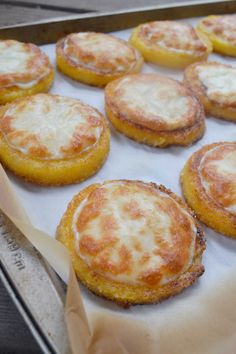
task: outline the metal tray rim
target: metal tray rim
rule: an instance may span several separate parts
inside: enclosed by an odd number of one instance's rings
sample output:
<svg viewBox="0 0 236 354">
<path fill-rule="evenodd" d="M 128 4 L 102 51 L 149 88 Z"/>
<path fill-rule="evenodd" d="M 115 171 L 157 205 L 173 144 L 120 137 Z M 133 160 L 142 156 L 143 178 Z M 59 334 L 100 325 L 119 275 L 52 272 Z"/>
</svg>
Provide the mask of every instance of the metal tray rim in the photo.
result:
<svg viewBox="0 0 236 354">
<path fill-rule="evenodd" d="M 211 5 L 236 5 L 236 0 L 199 0 L 194 2 L 186 1 L 182 1 L 177 3 L 173 3 L 167 2 L 163 4 L 158 4 L 154 6 L 153 5 L 115 11 L 110 11 L 106 12 L 106 11 L 99 12 L 95 11 L 84 14 L 64 16 L 42 20 L 30 22 L 24 22 L 19 24 L 3 26 L 0 26 L 0 30 L 14 29 L 18 29 L 24 27 L 28 27 L 40 25 L 47 25 L 54 24 L 83 19 L 92 19 L 90 20 L 106 17 L 121 15 L 126 15 L 131 14 L 135 16 L 136 15 L 141 13 L 145 13 L 153 11 L 164 10 L 169 10 L 167 9 L 173 10 L 177 9 L 186 8 L 190 9 L 198 7 L 201 5 L 204 7 Z"/>
</svg>

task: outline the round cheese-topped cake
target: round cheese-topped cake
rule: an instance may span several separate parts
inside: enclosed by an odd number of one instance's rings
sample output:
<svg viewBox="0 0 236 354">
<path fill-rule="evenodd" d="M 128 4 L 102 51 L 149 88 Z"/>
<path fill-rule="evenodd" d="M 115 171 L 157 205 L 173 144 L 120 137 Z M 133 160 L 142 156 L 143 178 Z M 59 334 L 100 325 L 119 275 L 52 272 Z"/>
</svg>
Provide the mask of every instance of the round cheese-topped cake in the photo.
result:
<svg viewBox="0 0 236 354">
<path fill-rule="evenodd" d="M 60 70 L 71 77 L 83 82 L 100 86 L 114 79 L 127 73 L 138 72 L 142 64 L 142 58 L 138 51 L 127 42 L 111 35 L 93 32 L 81 32 L 77 33 L 73 33 L 64 38 L 57 43 L 57 59 Z M 97 77 L 97 81 L 93 82 Z"/>
<path fill-rule="evenodd" d="M 189 272 L 193 265 L 204 249 L 204 242 L 196 221 L 185 205 L 174 194 L 162 187 L 137 181 L 119 180 L 121 181 L 109 181 L 102 184 L 90 186 L 78 194 L 72 201 L 67 210 L 58 229 L 58 238 L 75 252 L 74 257 L 74 265 L 80 279 L 95 292 L 114 299 L 119 302 L 130 302 L 127 291 L 131 292 L 138 288 L 138 293 L 133 295 L 133 302 L 152 302 L 168 295 L 160 290 L 169 287 L 175 280 L 178 291 L 178 280 L 188 274 L 193 281 Z M 112 287 L 120 287 L 124 290 L 123 299 L 120 293 L 112 294 Z M 198 264 L 199 270 L 204 268 Z M 110 283 L 110 291 L 106 288 Z M 182 288 L 190 284 L 182 284 Z M 175 293 L 175 289 L 170 289 L 171 292 Z"/>
<path fill-rule="evenodd" d="M 209 32 L 213 33 L 223 39 L 223 40 L 230 41 L 236 45 L 236 15 L 226 15 L 224 16 L 209 16 L 209 17 L 202 20 L 202 23 L 204 26 Z"/>
<path fill-rule="evenodd" d="M 224 209 L 233 213 L 236 215 L 236 143 L 224 143 L 211 148 L 205 153 L 200 162 L 199 171 L 202 184 L 208 196 L 212 199 Z"/>
<path fill-rule="evenodd" d="M 206 112 L 211 115 L 230 120 L 236 121 L 236 113 L 235 109 L 236 105 L 236 68 L 216 62 L 210 62 L 202 62 L 190 65 L 185 71 L 184 78 L 184 83 L 189 86 L 203 104 Z"/>
<path fill-rule="evenodd" d="M 106 109 L 108 117 L 117 129 L 135 140 L 156 146 L 166 146 L 172 144 L 186 145 L 197 139 L 203 134 L 204 128 L 204 116 L 202 108 L 197 99 L 192 95 L 191 91 L 179 82 L 157 74 L 140 74 L 138 75 L 130 75 L 110 83 L 105 90 L 105 95 Z M 151 133 L 153 137 L 150 137 Z"/>
<path fill-rule="evenodd" d="M 73 219 L 73 228 L 77 252 L 86 264 L 109 279 L 135 284 L 146 283 L 151 284 L 165 283 L 174 277 L 180 274 L 188 268 L 193 259 L 196 231 L 195 223 L 191 215 L 167 194 L 152 187 L 139 182 L 131 183 L 123 181 L 106 183 L 93 191 L 77 209 Z"/>
<path fill-rule="evenodd" d="M 194 153 L 187 163 L 182 173 L 182 182 L 184 193 L 188 203 L 195 211 L 201 220 L 214 229 L 228 236 L 236 237 L 236 162 L 236 142 L 224 142 L 207 145 L 198 151 Z"/>
<path fill-rule="evenodd" d="M 138 55 L 137 51 L 127 43 L 113 36 L 101 33 L 87 32 L 73 33 L 65 39 L 63 49 L 65 54 L 75 63 L 89 68 L 93 70 L 106 73 L 121 72 L 127 72 L 135 65 Z"/>
<path fill-rule="evenodd" d="M 53 70 L 48 58 L 38 47 L 30 43 L 23 43 L 13 40 L 7 40 L 3 41 L 0 41 L 0 90 L 1 96 L 0 103 L 5 103 L 14 99 L 15 98 L 31 94 L 42 91 L 47 91 L 53 80 Z"/>
<path fill-rule="evenodd" d="M 195 61 L 198 61 L 206 58 L 211 50 L 211 46 L 208 40 L 197 33 L 191 25 L 173 21 L 156 21 L 143 24 L 135 28 L 131 36 L 130 41 L 136 48 L 140 50 L 146 60 L 149 61 L 166 66 L 183 67 Z"/>
<path fill-rule="evenodd" d="M 15 153 L 19 158 L 36 160 L 38 164 L 56 163 L 58 160 L 58 169 L 61 161 L 68 163 L 70 159 L 84 158 L 96 150 L 99 146 L 107 127 L 101 114 L 96 110 L 78 100 L 61 96 L 45 94 L 39 94 L 34 96 L 19 100 L 3 108 L 0 112 L 1 117 L 0 126 L 1 139 L 3 143 L 10 151 Z M 6 157 L 2 151 L 3 162 Z M 11 168 L 11 164 L 7 167 Z"/>
<path fill-rule="evenodd" d="M 157 21 L 141 25 L 139 35 L 148 45 L 152 46 L 159 46 L 164 48 L 170 50 L 178 52 L 186 52 L 194 55 L 198 53 L 206 52 L 207 47 L 204 43 L 199 37 L 194 29 L 191 25 L 172 21 Z"/>
<path fill-rule="evenodd" d="M 0 123 L 0 129 L 6 141 L 12 148 L 22 152 L 24 154 L 43 159 L 61 159 L 69 157 L 84 151 L 94 146 L 98 141 L 101 135 L 103 129 L 103 125 L 100 113 L 80 101 L 66 97 L 53 95 L 38 94 L 28 100 L 26 99 L 11 105 L 5 112 L 1 118 Z"/>
<path fill-rule="evenodd" d="M 199 30 L 209 37 L 212 42 L 214 50 L 223 54 L 229 55 L 236 56 L 236 15 L 234 14 L 232 15 L 228 15 L 214 16 L 216 15 L 209 16 L 200 21 L 198 26 Z"/>
</svg>

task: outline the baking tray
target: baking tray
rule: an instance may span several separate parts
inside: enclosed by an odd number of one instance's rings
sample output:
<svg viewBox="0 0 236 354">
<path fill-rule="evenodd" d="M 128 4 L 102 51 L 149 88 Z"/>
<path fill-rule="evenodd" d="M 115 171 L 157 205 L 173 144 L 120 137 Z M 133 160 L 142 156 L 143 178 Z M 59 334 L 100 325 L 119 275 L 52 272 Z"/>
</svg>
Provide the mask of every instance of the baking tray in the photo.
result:
<svg viewBox="0 0 236 354">
<path fill-rule="evenodd" d="M 65 326 L 63 319 L 63 309 L 65 293 L 65 289 L 53 272 L 37 252 L 24 237 L 11 223 L 2 213 L 0 216 L 0 277 L 32 333 L 42 349 L 44 353 L 56 353 L 64 354 L 70 352 Z M 133 10 L 116 12 L 84 15 L 59 18 L 49 21 L 43 21 L 0 28 L 0 38 L 5 39 L 10 38 L 38 44 L 43 44 L 56 42 L 59 38 L 69 33 L 79 31 L 92 31 L 111 32 L 133 27 L 141 23 L 154 20 L 179 19 L 202 16 L 220 13 L 231 13 L 236 12 L 236 1 L 229 0 L 227 1 L 200 1 L 196 3 L 183 2 L 176 4 L 167 4 L 146 8 L 141 8 Z M 58 316 L 45 320 L 44 316 L 39 317 L 37 302 L 37 297 L 32 288 L 38 289 L 42 284 L 39 284 L 39 278 L 45 280 L 45 294 L 52 300 L 47 302 L 48 309 L 52 316 L 56 305 Z M 23 282 L 19 280 L 26 269 L 31 271 L 25 276 L 29 281 Z M 49 290 L 54 296 L 49 297 Z M 36 274 L 39 270 L 41 278 Z"/>
<path fill-rule="evenodd" d="M 25 237 L 5 215 L 0 212 L 0 278 L 23 318 L 44 353 L 69 354 L 70 348 L 65 325 L 64 317 L 65 287 L 55 273 L 35 248 L 30 243 Z"/>
<path fill-rule="evenodd" d="M 212 0 L 202 1 L 194 3 L 190 2 L 180 2 L 176 4 L 165 2 L 167 3 L 152 7 L 138 8 L 134 10 L 124 10 L 117 12 L 111 12 L 95 14 L 90 14 L 57 18 L 52 20 L 46 20 L 33 23 L 21 24 L 13 26 L 0 27 L 0 38 L 5 39 L 9 38 L 39 44 L 43 44 L 56 42 L 61 37 L 73 32 L 82 31 L 92 31 L 111 32 L 133 27 L 141 23 L 154 20 L 179 19 L 204 16 L 210 14 L 231 13 L 236 12 L 236 0 L 230 0 L 220 1 Z"/>
</svg>

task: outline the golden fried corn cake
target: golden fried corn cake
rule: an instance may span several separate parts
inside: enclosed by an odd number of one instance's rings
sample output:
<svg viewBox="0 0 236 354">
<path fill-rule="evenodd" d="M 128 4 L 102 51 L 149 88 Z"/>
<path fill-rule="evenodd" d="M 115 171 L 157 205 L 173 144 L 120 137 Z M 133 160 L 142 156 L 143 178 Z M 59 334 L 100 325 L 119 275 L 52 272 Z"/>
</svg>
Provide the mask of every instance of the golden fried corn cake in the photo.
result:
<svg viewBox="0 0 236 354">
<path fill-rule="evenodd" d="M 72 183 L 80 181 L 95 173 L 102 165 L 109 151 L 109 129 L 103 117 L 97 110 L 78 100 L 61 96 L 46 94 L 40 94 L 17 100 L 0 108 L 0 161 L 8 168 L 16 174 L 32 182 L 48 185 L 59 185 Z"/>
<path fill-rule="evenodd" d="M 156 74 L 139 74 L 135 75 L 130 75 L 112 82 L 107 85 L 105 89 L 105 105 L 107 116 L 117 130 L 129 137 L 139 142 L 154 146 L 165 147 L 172 144 L 187 145 L 198 139 L 203 135 L 205 127 L 204 111 L 200 103 L 193 95 L 191 91 L 182 84 L 175 80 Z"/>
<path fill-rule="evenodd" d="M 236 68 L 216 62 L 208 62 L 206 61 L 193 64 L 186 68 L 184 76 L 184 84 L 190 88 L 199 99 L 204 106 L 206 114 L 232 121 L 236 121 Z"/>
<path fill-rule="evenodd" d="M 185 198 L 190 206 L 196 213 L 199 219 L 207 225 L 218 232 L 228 236 L 236 238 L 236 142 L 219 142 L 205 146 L 193 154 L 186 164 L 182 172 L 181 177 L 182 186 Z"/>
<path fill-rule="evenodd" d="M 74 268 L 80 281 L 93 292 L 98 295 L 114 301 L 124 306 L 135 304 L 153 303 L 178 293 L 193 283 L 204 271 L 201 259 L 205 246 L 203 234 L 192 212 L 182 200 L 165 187 L 139 181 L 115 180 L 91 185 L 83 190 L 73 198 L 66 211 L 57 230 L 57 237 L 70 251 Z"/>
<path fill-rule="evenodd" d="M 54 75 L 53 69 L 46 54 L 41 51 L 36 45 L 29 43 L 23 43 L 13 40 L 0 40 L 0 104 L 4 104 L 13 101 L 14 99 L 35 94 L 41 92 L 47 92 L 49 89 L 53 81 Z"/>
<path fill-rule="evenodd" d="M 173 21 L 156 21 L 153 22 L 142 24 L 135 28 L 131 34 L 130 41 L 142 54 L 145 60 L 152 63 L 173 68 L 183 68 L 192 63 L 197 61 L 206 59 L 212 50 L 212 46 L 211 43 L 206 36 L 201 33 L 199 34 L 191 25 Z"/>
<path fill-rule="evenodd" d="M 213 50 L 222 54 L 232 56 L 236 56 L 236 15 L 223 15 L 219 16 L 211 15 L 201 20 L 198 25 L 198 30 L 202 33 L 206 35 L 212 43 L 213 47 Z"/>
<path fill-rule="evenodd" d="M 126 74 L 135 73 L 139 72 L 143 64 L 143 59 L 139 52 L 131 45 L 127 42 L 111 35 L 101 33 L 89 32 L 82 32 L 78 33 L 73 33 L 58 41 L 56 51 L 58 68 L 65 74 L 74 79 L 90 85 L 100 86 L 104 86 L 109 82 Z"/>
</svg>

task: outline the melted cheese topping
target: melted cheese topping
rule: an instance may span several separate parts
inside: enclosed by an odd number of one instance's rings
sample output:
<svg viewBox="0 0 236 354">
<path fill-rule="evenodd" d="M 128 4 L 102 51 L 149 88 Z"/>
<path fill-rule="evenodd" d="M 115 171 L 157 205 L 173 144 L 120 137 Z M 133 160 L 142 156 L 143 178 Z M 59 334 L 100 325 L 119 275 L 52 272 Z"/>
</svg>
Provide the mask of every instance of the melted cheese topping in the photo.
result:
<svg viewBox="0 0 236 354">
<path fill-rule="evenodd" d="M 107 74 L 118 72 L 127 72 L 135 65 L 139 54 L 133 47 L 126 42 L 110 35 L 100 33 L 86 32 L 76 33 L 67 36 L 64 42 L 64 52 L 76 65 L 80 65 L 89 69 Z"/>
<path fill-rule="evenodd" d="M 206 18 L 202 20 L 202 23 L 207 30 L 208 32 L 212 33 L 216 36 L 233 44 L 234 45 L 236 45 L 236 15 L 227 15 L 225 16 L 217 16 Z"/>
<path fill-rule="evenodd" d="M 223 143 L 207 151 L 201 161 L 199 169 L 200 173 L 201 182 L 208 196 L 211 198 L 224 209 L 233 213 L 236 215 L 236 143 Z"/>
<path fill-rule="evenodd" d="M 77 253 L 91 269 L 109 279 L 131 284 L 145 284 L 150 286 L 167 283 L 188 269 L 192 262 L 195 245 L 196 228 L 192 217 L 169 195 L 148 184 L 134 181 L 110 181 L 96 188 L 79 206 L 73 217 L 73 230 L 75 238 Z"/>
<path fill-rule="evenodd" d="M 183 128 L 194 125 L 199 114 L 199 105 L 195 98 L 193 98 L 189 90 L 177 81 L 154 74 L 142 74 L 125 77 L 115 82 L 114 95 L 111 103 L 117 107 L 117 109 L 121 115 L 126 116 L 133 122 L 151 129 L 162 130 L 172 130 L 180 128 Z"/>
<path fill-rule="evenodd" d="M 205 87 L 207 92 L 207 96 L 212 100 L 225 104 L 236 105 L 236 69 L 232 67 L 225 65 L 217 63 L 207 63 L 205 64 L 199 64 L 197 67 L 197 73 L 200 80 Z"/>
<path fill-rule="evenodd" d="M 0 121 L 0 129 L 7 143 L 13 148 L 25 154 L 42 159 L 60 159 L 69 157 L 82 152 L 90 148 L 96 144 L 102 132 L 102 122 L 100 114 L 93 108 L 77 100 L 60 96 L 56 96 L 44 94 L 39 94 L 9 105 Z"/>
<path fill-rule="evenodd" d="M 51 66 L 47 57 L 38 47 L 32 44 L 18 42 L 13 40 L 8 40 L 4 41 L 0 41 L 0 88 L 5 87 L 16 86 L 20 88 L 28 88 L 34 86 L 40 80 L 47 75 L 48 75 L 51 69 Z"/>
<path fill-rule="evenodd" d="M 161 47 L 161 48 L 175 52 L 183 52 L 187 53 L 191 55 L 198 55 L 203 53 L 207 51 L 207 47 L 204 43 L 198 36 L 195 30 L 191 26 L 187 24 L 170 21 L 156 21 L 154 22 L 148 23 L 140 26 L 139 36 L 149 45 Z"/>
</svg>

